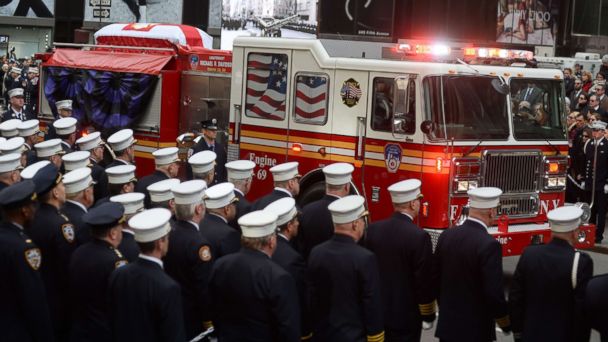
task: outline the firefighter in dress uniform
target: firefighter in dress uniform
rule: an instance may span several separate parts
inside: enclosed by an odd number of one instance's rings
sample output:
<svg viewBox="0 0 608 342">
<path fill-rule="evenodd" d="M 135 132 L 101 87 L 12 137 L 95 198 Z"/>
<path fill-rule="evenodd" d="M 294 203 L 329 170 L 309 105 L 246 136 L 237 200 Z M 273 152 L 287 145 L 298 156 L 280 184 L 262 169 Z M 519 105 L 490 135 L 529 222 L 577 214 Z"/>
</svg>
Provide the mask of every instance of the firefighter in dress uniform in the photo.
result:
<svg viewBox="0 0 608 342">
<path fill-rule="evenodd" d="M 39 207 L 31 224 L 26 230 L 34 242 L 40 249 L 45 259 L 40 268 L 41 275 L 44 282 L 56 341 L 68 341 L 70 321 L 68 306 L 71 298 L 68 289 L 68 267 L 70 258 L 77 246 L 74 227 L 67 217 L 61 210 L 65 200 L 65 187 L 62 181 L 62 176 L 57 167 L 47 162 L 41 162 L 45 165 L 38 169 L 39 165 L 35 165 L 24 169 L 23 173 L 28 174 L 31 167 L 34 174 L 30 178 L 35 184 L 38 197 Z"/>
<path fill-rule="evenodd" d="M 29 179 L 15 184 L 0 191 L 0 204 L 4 220 L 0 225 L 0 274 L 3 280 L 0 284 L 0 318 L 0 328 L 2 332 L 2 339 L 6 341 L 53 341 L 53 330 L 45 293 L 45 289 L 39 270 L 43 261 L 41 251 L 23 231 L 33 219 L 36 213 L 36 196 L 34 183 Z"/>
<path fill-rule="evenodd" d="M 74 145 L 77 138 L 76 133 L 77 119 L 70 117 L 65 118 L 61 118 L 53 122 L 53 126 L 56 132 L 57 138 L 61 139 L 61 144 L 62 148 L 66 154 L 74 151 Z"/>
<path fill-rule="evenodd" d="M 439 286 L 438 299 L 440 312 L 435 336 L 442 341 L 455 341 L 486 342 L 495 340 L 495 321 L 504 333 L 510 333 L 510 324 L 507 305 L 503 290 L 503 274 L 501 245 L 488 232 L 488 227 L 496 215 L 499 199 L 502 192 L 499 188 L 482 187 L 468 191 L 470 206 L 469 218 L 461 225 L 446 230 L 440 235 L 435 252 L 436 263 L 434 281 Z"/>
<path fill-rule="evenodd" d="M 509 293 L 510 314 L 515 341 L 588 341 L 590 336 L 583 314 L 583 305 L 586 286 L 593 273 L 593 262 L 588 254 L 577 251 L 574 247 L 578 239 L 578 230 L 583 212 L 580 208 L 572 206 L 555 208 L 547 214 L 552 233 L 552 240 L 547 245 L 531 245 L 526 248 L 520 258 L 513 276 Z"/>
<path fill-rule="evenodd" d="M 277 216 L 266 211 L 254 211 L 243 216 L 238 220 L 242 233 L 241 243 L 243 247 L 239 252 L 228 255 L 216 261 L 210 279 L 210 298 L 212 299 L 213 319 L 219 341 L 230 342 L 250 341 L 279 342 L 293 342 L 300 341 L 300 313 L 297 290 L 293 277 L 285 270 L 270 259 L 277 247 L 276 226 Z"/>
<path fill-rule="evenodd" d="M 135 191 L 135 184 L 137 183 L 137 179 L 135 175 L 136 167 L 135 165 L 119 165 L 104 169 L 108 180 L 108 196 L 103 198 L 96 199 L 96 205 L 107 202 L 111 196 L 116 196 L 122 194 L 130 193 Z"/>
<path fill-rule="evenodd" d="M 74 226 L 78 245 L 81 245 L 91 240 L 91 236 L 90 227 L 84 221 L 83 217 L 94 204 L 94 196 L 93 191 L 94 181 L 92 180 L 90 168 L 87 167 L 74 170 L 64 174 L 63 181 L 66 187 L 66 201 L 62 209 L 65 215 L 67 216 Z"/>
<path fill-rule="evenodd" d="M 134 144 L 136 144 L 137 140 L 133 138 L 133 130 L 129 129 L 122 129 L 108 137 L 107 142 L 114 154 L 114 160 L 106 166 L 106 169 L 110 167 L 121 165 L 130 165 L 134 164 L 135 152 L 134 148 Z"/>
<path fill-rule="evenodd" d="M 226 147 L 216 140 L 218 127 L 217 124 L 217 120 L 215 118 L 203 121 L 201 123 L 202 135 L 198 142 L 194 145 L 189 153 L 193 155 L 201 151 L 209 150 L 217 154 L 217 161 L 215 169 L 214 183 L 208 183 L 209 186 L 219 183 L 226 182 L 226 170 L 225 165 L 227 161 L 227 154 Z M 188 179 L 192 179 L 192 169 L 188 166 L 187 173 Z"/>
<path fill-rule="evenodd" d="M 606 207 L 607 203 L 606 199 L 608 172 L 608 140 L 605 139 L 604 134 L 607 124 L 601 121 L 596 121 L 591 125 L 593 138 L 585 145 L 586 167 L 586 173 L 584 185 L 587 197 L 592 209 L 590 222 L 596 224 L 596 234 L 595 241 L 597 245 L 602 242 L 604 232 L 606 213 Z"/>
<path fill-rule="evenodd" d="M 332 238 L 314 247 L 308 261 L 308 268 L 310 287 L 311 316 L 313 321 L 313 340 L 324 341 L 348 342 L 365 341 L 371 342 L 384 341 L 384 327 L 380 280 L 376 255 L 357 244 L 364 234 L 367 212 L 364 205 L 365 200 L 362 196 L 350 195 L 332 202 L 329 207 L 334 225 L 334 234 Z"/>
<path fill-rule="evenodd" d="M 253 178 L 253 171 L 255 167 L 255 163 L 248 160 L 238 160 L 229 162 L 225 165 L 227 170 L 228 181 L 234 185 L 234 191 L 236 196 L 239 200 L 236 204 L 236 213 L 235 218 L 228 223 L 235 229 L 240 231 L 240 227 L 238 225 L 238 219 L 249 212 L 251 207 L 251 203 L 245 197 L 251 189 Z"/>
<path fill-rule="evenodd" d="M 240 233 L 228 225 L 228 222 L 233 219 L 236 213 L 236 204 L 238 201 L 234 193 L 234 185 L 226 182 L 215 185 L 209 188 L 205 192 L 205 200 L 206 214 L 200 224 L 202 228 L 201 233 L 210 243 L 216 257 L 217 258 L 240 251 Z"/>
<path fill-rule="evenodd" d="M 99 162 L 103 161 L 104 149 L 105 144 L 101 138 L 100 132 L 92 132 L 76 140 L 76 144 L 80 151 L 90 151 L 90 160 L 93 179 L 96 183 L 94 187 L 94 195 L 96 199 L 100 199 L 109 196 L 108 185 L 108 178 L 104 168 Z"/>
<path fill-rule="evenodd" d="M 144 203 L 146 208 L 150 208 L 150 196 L 147 190 L 148 186 L 157 182 L 168 179 L 177 177 L 179 172 L 179 161 L 178 153 L 179 149 L 176 147 L 170 147 L 157 150 L 152 153 L 155 161 L 155 170 L 153 173 L 143 177 L 138 181 L 135 187 L 135 191 L 138 192 L 144 193 L 146 196 Z"/>
<path fill-rule="evenodd" d="M 179 284 L 165 273 L 162 259 L 168 252 L 171 227 L 169 223 L 171 214 L 167 209 L 155 208 L 137 214 L 130 219 L 128 224 L 135 234 L 135 240 L 141 252 L 135 261 L 113 272 L 109 281 L 110 312 L 113 341 L 120 342 L 147 341 L 180 342 L 186 341 L 182 312 L 182 304 Z M 143 209 L 143 193 L 140 201 Z"/>
<path fill-rule="evenodd" d="M 34 119 L 21 122 L 18 126 L 19 136 L 24 139 L 25 146 L 27 150 L 26 153 L 26 166 L 31 165 L 36 162 L 36 154 L 34 150 L 34 146 L 38 141 L 40 132 L 39 124 L 39 120 Z"/>
<path fill-rule="evenodd" d="M 379 270 L 382 287 L 385 323 L 385 341 L 420 341 L 423 321 L 427 323 L 426 327 L 431 328 L 436 316 L 436 290 L 433 285 L 432 278 L 433 257 L 431 240 L 429 234 L 414 223 L 419 213 L 421 200 L 423 196 L 420 191 L 421 183 L 418 179 L 409 179 L 391 185 L 388 189 L 390 193 L 394 210 L 392 216 L 384 220 L 372 223 L 368 228 L 365 240 L 365 246 L 373 252 L 378 259 Z"/>
<path fill-rule="evenodd" d="M 585 319 L 589 322 L 590 327 L 599 332 L 601 336 L 601 341 L 608 341 L 608 335 L 608 314 L 608 291 L 605 290 L 608 288 L 608 274 L 599 275 L 590 279 L 587 285 L 583 306 Z"/>
<path fill-rule="evenodd" d="M 299 183 L 301 176 L 298 171 L 299 162 L 286 162 L 288 163 L 283 163 L 270 168 L 275 186 L 272 192 L 260 198 L 252 204 L 251 211 L 263 210 L 267 205 L 283 197 L 290 197 L 295 198 L 299 193 L 300 189 L 300 185 Z"/>
<path fill-rule="evenodd" d="M 25 140 L 21 137 L 14 137 L 0 143 L 0 153 L 3 155 L 12 154 L 16 154 L 20 156 L 20 164 L 22 168 L 27 167 L 27 148 L 25 145 Z"/>
<path fill-rule="evenodd" d="M 174 224 L 174 228 L 170 235 L 169 251 L 163 260 L 168 274 L 181 285 L 182 291 L 183 312 L 187 339 L 190 340 L 211 326 L 211 314 L 209 306 L 208 282 L 211 269 L 215 256 L 209 242 L 201 235 L 199 223 L 205 214 L 205 208 L 203 204 L 203 198 L 206 185 L 203 180 L 192 180 L 175 185 L 171 190 L 175 199 L 175 213 L 177 220 Z"/>
<path fill-rule="evenodd" d="M 65 173 L 81 168 L 90 168 L 91 165 L 89 161 L 90 152 L 86 151 L 77 151 L 71 152 L 63 155 L 62 160 L 64 167 Z"/>
<path fill-rule="evenodd" d="M 13 153 L 11 154 L 5 154 L 0 156 L 0 190 L 10 186 L 21 181 L 20 172 L 23 168 L 21 164 L 21 158 L 20 154 Z"/>
<path fill-rule="evenodd" d="M 24 88 L 24 102 L 27 108 L 30 108 L 35 115 L 37 115 L 37 106 L 39 90 L 39 69 L 36 67 L 27 67 L 27 75 L 22 84 Z"/>
<path fill-rule="evenodd" d="M 70 290 L 73 302 L 72 309 L 73 324 L 71 334 L 71 341 L 111 341 L 112 337 L 107 297 L 108 283 L 110 276 L 114 270 L 129 263 L 117 248 L 122 238 L 122 230 L 121 225 L 124 219 L 124 208 L 119 203 L 106 203 L 95 208 L 83 215 L 83 221 L 91 227 L 92 240 L 80 246 L 73 254 L 69 266 Z M 90 188 L 91 179 L 90 174 L 79 182 L 79 188 Z"/>
<path fill-rule="evenodd" d="M 24 92 L 23 88 L 15 88 L 7 92 L 9 99 L 9 103 L 8 110 L 2 114 L 2 120 L 3 122 L 8 120 L 15 119 L 22 121 L 30 120 L 35 119 L 35 115 L 31 112 L 29 108 L 25 106 L 24 101 Z"/>
<path fill-rule="evenodd" d="M 60 171 L 63 167 L 61 156 L 65 153 L 62 148 L 60 139 L 52 139 L 45 141 L 33 145 L 36 152 L 36 156 L 38 161 L 47 160 L 54 164 Z"/>
<path fill-rule="evenodd" d="M 59 117 L 59 118 L 55 119 L 67 118 L 72 116 L 72 100 L 62 100 L 55 103 Z M 56 139 L 57 135 L 54 127 L 52 122 L 49 124 L 47 124 L 47 129 L 44 140 Z"/>
<path fill-rule="evenodd" d="M 125 221 L 122 225 L 123 238 L 118 248 L 129 262 L 135 262 L 140 252 L 138 245 L 135 238 L 135 232 L 129 225 L 130 218 L 144 210 L 144 194 L 135 192 L 131 192 L 109 197 L 110 202 L 120 203 L 125 208 Z"/>
<path fill-rule="evenodd" d="M 18 119 L 10 119 L 0 123 L 0 134 L 1 134 L 3 138 L 8 139 L 19 136 L 18 126 L 22 121 Z"/>
<path fill-rule="evenodd" d="M 307 259 L 312 249 L 319 244 L 328 240 L 333 236 L 333 224 L 330 211 L 328 210 L 328 206 L 337 199 L 347 196 L 350 192 L 350 184 L 354 168 L 351 164 L 345 163 L 334 163 L 323 168 L 323 172 L 325 176 L 325 195 L 320 199 L 304 206 L 301 217 L 301 227 L 298 239 L 298 245 L 304 257 Z"/>
<path fill-rule="evenodd" d="M 159 207 L 167 209 L 171 211 L 173 215 L 171 221 L 172 226 L 175 222 L 175 208 L 174 195 L 170 189 L 181 183 L 179 179 L 172 178 L 155 183 L 147 187 L 147 189 L 150 194 L 151 208 L 155 208 Z"/>
<path fill-rule="evenodd" d="M 215 176 L 216 170 L 215 172 L 216 160 L 217 156 L 216 153 L 208 150 L 204 151 L 198 152 L 190 157 L 188 161 L 189 166 L 192 171 L 192 179 L 200 179 L 204 181 L 209 185 L 218 183 L 214 182 Z"/>
<path fill-rule="evenodd" d="M 277 246 L 275 251 L 272 256 L 272 260 L 278 264 L 294 278 L 299 297 L 302 340 L 309 340 L 312 336 L 310 321 L 306 276 L 306 264 L 302 256 L 295 249 L 290 242 L 298 236 L 299 228 L 299 221 L 298 217 L 299 213 L 296 206 L 296 202 L 293 198 L 285 197 L 269 204 L 264 210 L 277 215 Z"/>
</svg>

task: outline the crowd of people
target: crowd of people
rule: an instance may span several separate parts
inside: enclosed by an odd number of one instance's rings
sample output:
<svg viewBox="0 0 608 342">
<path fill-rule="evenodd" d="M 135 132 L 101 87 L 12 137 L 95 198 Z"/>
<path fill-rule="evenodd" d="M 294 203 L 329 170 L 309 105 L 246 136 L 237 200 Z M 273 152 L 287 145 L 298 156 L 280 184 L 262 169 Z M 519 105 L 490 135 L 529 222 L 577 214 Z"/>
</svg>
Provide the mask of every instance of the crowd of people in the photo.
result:
<svg viewBox="0 0 608 342">
<path fill-rule="evenodd" d="M 0 78 L 1 82 L 0 89 L 1 98 L 6 108 L 10 102 L 9 91 L 16 88 L 23 88 L 24 98 L 21 107 L 25 107 L 31 114 L 36 113 L 39 88 L 39 69 L 31 58 L 27 58 L 19 60 L 11 58 L 10 59 L 6 56 L 0 56 Z"/>
</svg>

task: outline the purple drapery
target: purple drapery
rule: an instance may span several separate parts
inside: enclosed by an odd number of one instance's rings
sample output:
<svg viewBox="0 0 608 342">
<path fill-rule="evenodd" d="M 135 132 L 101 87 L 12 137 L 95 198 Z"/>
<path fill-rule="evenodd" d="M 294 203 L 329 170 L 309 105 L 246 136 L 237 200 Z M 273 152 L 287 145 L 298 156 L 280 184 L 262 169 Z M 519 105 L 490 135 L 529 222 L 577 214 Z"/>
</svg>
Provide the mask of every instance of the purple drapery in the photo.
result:
<svg viewBox="0 0 608 342">
<path fill-rule="evenodd" d="M 99 129 L 121 128 L 128 127 L 134 123 L 145 109 L 154 90 L 158 77 L 154 75 L 66 68 L 62 67 L 47 67 L 47 73 L 48 77 L 46 82 L 44 91 L 54 115 L 57 116 L 55 102 L 64 99 L 73 99 L 73 116 L 86 124 L 90 124 Z"/>
</svg>

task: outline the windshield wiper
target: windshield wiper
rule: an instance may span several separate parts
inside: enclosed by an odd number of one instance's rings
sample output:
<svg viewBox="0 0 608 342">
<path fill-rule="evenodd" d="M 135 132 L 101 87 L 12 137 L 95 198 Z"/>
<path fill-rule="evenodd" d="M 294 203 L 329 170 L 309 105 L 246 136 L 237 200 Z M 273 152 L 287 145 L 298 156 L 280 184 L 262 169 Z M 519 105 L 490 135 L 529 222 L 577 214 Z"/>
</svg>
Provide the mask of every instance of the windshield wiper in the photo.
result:
<svg viewBox="0 0 608 342">
<path fill-rule="evenodd" d="M 471 153 L 478 147 L 479 147 L 484 140 L 482 139 L 474 146 L 473 146 L 467 151 L 463 154 L 463 157 L 466 157 Z"/>
<path fill-rule="evenodd" d="M 553 145 L 547 137 L 544 137 L 544 139 L 548 144 L 550 146 L 554 149 L 555 153 L 555 155 L 559 155 L 560 154 L 560 150 L 554 145 Z"/>
</svg>

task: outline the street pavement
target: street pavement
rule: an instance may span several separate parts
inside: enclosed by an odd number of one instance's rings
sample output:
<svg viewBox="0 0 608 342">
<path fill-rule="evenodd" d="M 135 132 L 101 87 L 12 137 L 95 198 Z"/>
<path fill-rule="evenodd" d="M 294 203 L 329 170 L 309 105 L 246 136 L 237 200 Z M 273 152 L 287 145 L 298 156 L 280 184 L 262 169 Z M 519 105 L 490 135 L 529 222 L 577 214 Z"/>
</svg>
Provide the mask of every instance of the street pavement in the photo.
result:
<svg viewBox="0 0 608 342">
<path fill-rule="evenodd" d="M 586 252 L 592 257 L 594 264 L 594 275 L 604 274 L 608 273 L 608 244 L 604 242 L 599 248 L 595 248 L 596 252 L 588 251 Z M 507 257 L 503 258 L 503 269 L 507 280 L 512 275 L 516 267 L 519 258 L 517 255 L 512 257 Z M 434 337 L 435 329 L 427 331 L 423 331 L 421 342 L 435 342 L 439 340 Z M 508 342 L 513 341 L 512 335 L 504 336 L 501 332 L 497 332 L 497 342 Z M 596 331 L 592 331 L 590 342 L 600 342 L 600 336 Z"/>
</svg>

